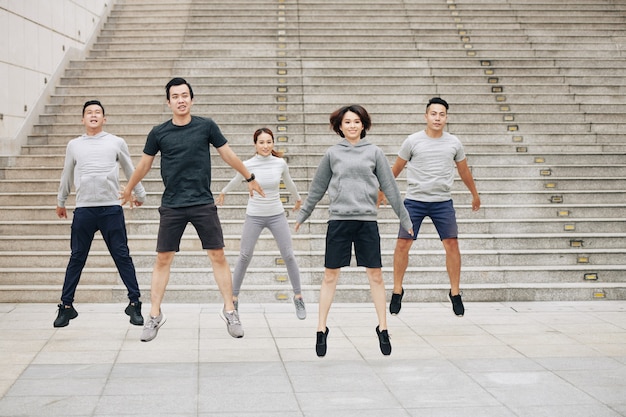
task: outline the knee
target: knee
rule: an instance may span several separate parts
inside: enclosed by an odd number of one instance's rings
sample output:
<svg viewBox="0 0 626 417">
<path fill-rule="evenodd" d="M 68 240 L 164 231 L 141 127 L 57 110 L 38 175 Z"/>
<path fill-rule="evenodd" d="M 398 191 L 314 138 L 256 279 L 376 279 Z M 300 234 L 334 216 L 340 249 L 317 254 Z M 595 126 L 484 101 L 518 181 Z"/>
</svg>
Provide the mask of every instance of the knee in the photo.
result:
<svg viewBox="0 0 626 417">
<path fill-rule="evenodd" d="M 339 274 L 334 272 L 328 273 L 327 271 L 324 275 L 322 283 L 328 285 L 334 285 L 338 282 Z"/>
<path fill-rule="evenodd" d="M 454 254 L 459 253 L 459 250 L 458 239 L 454 238 L 449 238 L 451 239 L 445 239 L 442 241 L 445 251 L 450 254 Z"/>
<path fill-rule="evenodd" d="M 85 263 L 88 256 L 88 251 L 80 250 L 76 250 L 78 251 L 72 251 L 70 257 L 70 262 L 73 263 L 83 264 Z"/>
<path fill-rule="evenodd" d="M 220 250 L 207 250 L 208 256 L 212 264 L 218 264 L 218 265 L 227 263 L 225 253 L 223 249 L 218 249 Z"/>
<path fill-rule="evenodd" d="M 401 253 L 403 254 L 408 253 L 412 245 L 413 241 L 412 239 L 397 239 L 397 241 L 395 251 L 397 253 Z"/>
<path fill-rule="evenodd" d="M 296 261 L 296 260 L 295 256 L 293 252 L 290 252 L 282 256 L 283 260 L 286 263 L 284 264 L 289 264 Z"/>
<path fill-rule="evenodd" d="M 173 260 L 174 256 L 174 252 L 159 252 L 158 254 L 157 252 L 157 257 L 155 263 L 155 268 L 159 269 L 164 268 L 169 268 Z"/>
<path fill-rule="evenodd" d="M 242 252 L 244 251 L 240 252 L 239 257 L 240 261 L 241 261 L 247 264 L 248 263 L 251 261 L 252 257 L 253 254 L 249 252 Z"/>
<path fill-rule="evenodd" d="M 368 275 L 371 285 L 383 285 L 384 287 L 384 283 L 382 271 L 378 272 L 370 272 Z"/>
</svg>

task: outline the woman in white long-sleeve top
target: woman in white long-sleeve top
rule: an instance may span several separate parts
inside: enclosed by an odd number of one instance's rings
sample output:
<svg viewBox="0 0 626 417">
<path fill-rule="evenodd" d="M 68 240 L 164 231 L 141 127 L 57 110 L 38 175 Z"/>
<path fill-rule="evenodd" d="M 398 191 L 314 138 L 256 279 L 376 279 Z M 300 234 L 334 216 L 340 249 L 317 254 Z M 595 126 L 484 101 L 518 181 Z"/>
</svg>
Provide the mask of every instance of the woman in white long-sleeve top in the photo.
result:
<svg viewBox="0 0 626 417">
<path fill-rule="evenodd" d="M 233 273 L 233 301 L 238 309 L 238 297 L 245 274 L 253 256 L 254 248 L 260 235 L 264 228 L 268 228 L 274 236 L 287 269 L 289 278 L 294 292 L 294 301 L 297 318 L 306 319 L 306 311 L 301 292 L 301 286 L 299 268 L 293 251 L 291 234 L 279 193 L 281 178 L 288 190 L 296 200 L 293 211 L 299 210 L 302 202 L 295 185 L 290 175 L 288 166 L 281 154 L 274 150 L 274 139 L 273 132 L 268 128 L 260 128 L 254 132 L 253 139 L 257 155 L 243 162 L 250 172 L 254 172 L 254 176 L 265 192 L 265 198 L 256 193 L 248 199 L 245 221 L 243 227 L 240 245 L 240 254 Z M 216 200 L 217 205 L 223 205 L 226 193 L 233 190 L 236 186 L 245 180 L 239 172 L 221 191 Z"/>
</svg>

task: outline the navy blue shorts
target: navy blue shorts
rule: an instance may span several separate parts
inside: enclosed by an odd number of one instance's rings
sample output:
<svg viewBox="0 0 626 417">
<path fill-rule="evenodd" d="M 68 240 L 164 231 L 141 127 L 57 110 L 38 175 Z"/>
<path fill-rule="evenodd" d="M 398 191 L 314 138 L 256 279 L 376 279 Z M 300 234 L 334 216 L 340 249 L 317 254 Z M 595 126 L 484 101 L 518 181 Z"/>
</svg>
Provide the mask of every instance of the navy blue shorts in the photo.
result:
<svg viewBox="0 0 626 417">
<path fill-rule="evenodd" d="M 335 269 L 350 265 L 352 249 L 354 243 L 354 250 L 358 266 L 369 268 L 382 268 L 380 237 L 377 221 L 339 220 L 330 220 L 328 224 L 326 239 L 325 261 L 324 266 L 330 269 Z"/>
<path fill-rule="evenodd" d="M 222 229 L 215 204 L 208 204 L 177 208 L 159 207 L 160 219 L 157 241 L 157 252 L 171 252 L 180 250 L 180 242 L 183 234 L 188 223 L 191 223 L 195 228 L 202 243 L 202 248 L 207 250 L 224 248 L 224 242 Z"/>
<path fill-rule="evenodd" d="M 404 204 L 410 216 L 413 226 L 414 235 L 412 236 L 405 230 L 401 226 L 398 234 L 398 238 L 416 240 L 422 222 L 425 217 L 430 217 L 438 233 L 441 240 L 458 237 L 458 227 L 452 200 L 440 202 L 422 202 L 414 200 L 405 199 Z"/>
</svg>

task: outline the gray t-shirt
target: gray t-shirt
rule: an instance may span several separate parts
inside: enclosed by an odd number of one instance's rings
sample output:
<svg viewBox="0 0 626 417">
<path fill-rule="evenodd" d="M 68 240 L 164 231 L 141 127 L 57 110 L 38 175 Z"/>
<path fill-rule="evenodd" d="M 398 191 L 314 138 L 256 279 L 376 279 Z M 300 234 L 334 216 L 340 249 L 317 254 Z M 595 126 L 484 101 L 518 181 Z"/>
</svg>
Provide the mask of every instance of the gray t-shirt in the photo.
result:
<svg viewBox="0 0 626 417">
<path fill-rule="evenodd" d="M 462 144 L 457 137 L 446 132 L 439 138 L 431 138 L 423 130 L 408 136 L 403 143 L 398 153 L 399 157 L 407 161 L 407 188 L 406 199 L 427 202 L 438 202 L 451 200 L 451 189 L 455 178 L 456 164 L 466 158 Z"/>
</svg>

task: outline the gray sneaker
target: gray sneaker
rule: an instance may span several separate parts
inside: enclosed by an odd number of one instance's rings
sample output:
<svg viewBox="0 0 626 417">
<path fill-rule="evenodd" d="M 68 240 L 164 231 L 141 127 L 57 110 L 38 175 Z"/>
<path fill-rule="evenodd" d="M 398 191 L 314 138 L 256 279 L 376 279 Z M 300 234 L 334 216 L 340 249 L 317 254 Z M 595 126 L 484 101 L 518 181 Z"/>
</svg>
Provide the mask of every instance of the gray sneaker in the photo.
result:
<svg viewBox="0 0 626 417">
<path fill-rule="evenodd" d="M 153 340 L 157 335 L 159 328 L 166 322 L 166 317 L 161 313 L 156 317 L 148 316 L 150 317 L 144 326 L 143 330 L 140 341 L 147 342 Z"/>
<path fill-rule="evenodd" d="M 298 298 L 294 296 L 294 298 L 293 299 L 296 311 L 296 316 L 297 314 L 298 319 L 303 320 L 306 318 L 306 313 L 305 302 L 304 304 L 303 298 Z"/>
<path fill-rule="evenodd" d="M 228 332 L 232 337 L 237 338 L 241 338 L 245 335 L 241 324 L 237 309 L 231 312 L 227 312 L 222 309 L 220 315 L 227 325 Z"/>
</svg>

